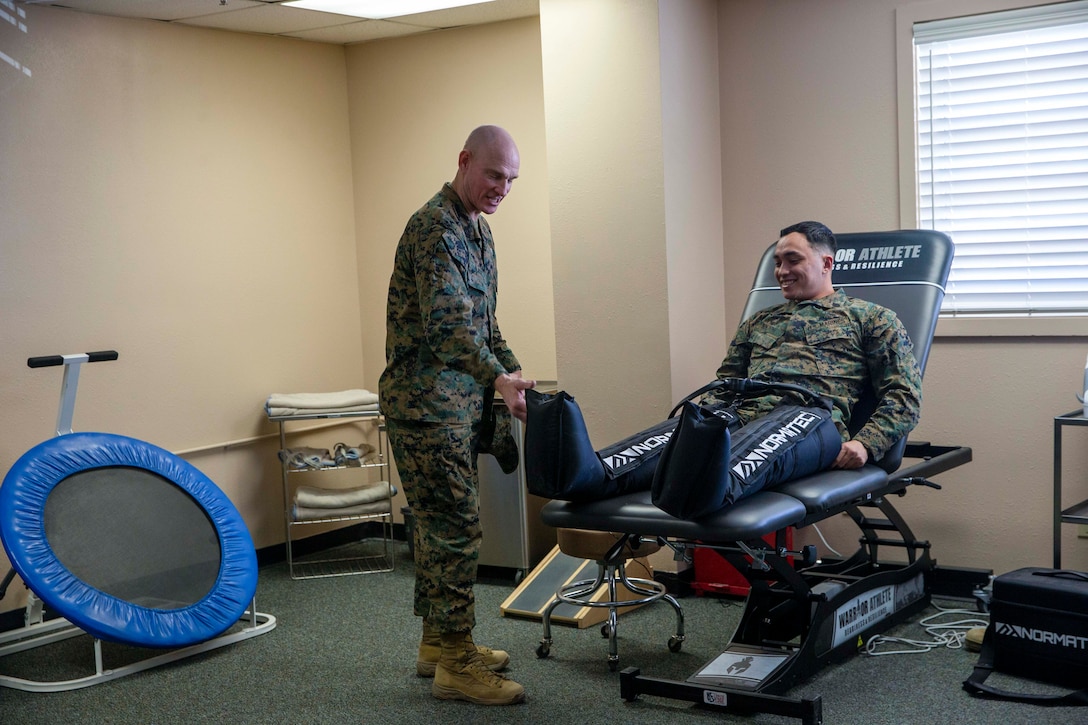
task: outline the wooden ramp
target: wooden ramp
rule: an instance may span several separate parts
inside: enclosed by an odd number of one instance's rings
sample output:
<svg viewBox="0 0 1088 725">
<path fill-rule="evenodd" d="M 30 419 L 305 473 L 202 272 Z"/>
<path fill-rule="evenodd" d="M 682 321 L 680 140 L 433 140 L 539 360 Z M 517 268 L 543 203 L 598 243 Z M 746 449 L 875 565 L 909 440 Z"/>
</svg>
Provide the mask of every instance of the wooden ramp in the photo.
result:
<svg viewBox="0 0 1088 725">
<path fill-rule="evenodd" d="M 522 582 L 501 605 L 501 616 L 541 620 L 545 610 L 561 586 L 583 579 L 593 579 L 597 572 L 597 562 L 590 560 L 577 558 L 564 554 L 557 545 Z M 585 628 L 606 621 L 609 611 L 607 607 L 578 606 L 562 603 L 553 610 L 551 620 L 553 624 L 561 624 Z M 646 558 L 636 558 L 628 561 L 626 565 L 628 576 L 653 580 L 652 567 Z M 594 594 L 592 602 L 607 601 L 608 594 L 607 584 L 602 584 Z M 617 585 L 617 593 L 621 601 L 639 598 L 621 585 Z M 642 605 L 633 605 L 618 609 L 618 615 Z"/>
</svg>

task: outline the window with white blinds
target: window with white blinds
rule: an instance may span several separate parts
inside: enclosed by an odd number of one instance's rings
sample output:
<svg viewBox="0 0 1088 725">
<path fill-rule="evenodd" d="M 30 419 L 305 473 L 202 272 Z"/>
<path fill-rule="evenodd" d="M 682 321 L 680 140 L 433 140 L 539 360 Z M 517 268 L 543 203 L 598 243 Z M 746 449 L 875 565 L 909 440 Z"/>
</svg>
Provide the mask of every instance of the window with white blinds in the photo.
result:
<svg viewBox="0 0 1088 725">
<path fill-rule="evenodd" d="M 915 24 L 918 226 L 948 233 L 957 247 L 942 313 L 956 315 L 1055 315 L 1088 313 L 1088 2 L 1074 2 L 1016 11 Z"/>
</svg>

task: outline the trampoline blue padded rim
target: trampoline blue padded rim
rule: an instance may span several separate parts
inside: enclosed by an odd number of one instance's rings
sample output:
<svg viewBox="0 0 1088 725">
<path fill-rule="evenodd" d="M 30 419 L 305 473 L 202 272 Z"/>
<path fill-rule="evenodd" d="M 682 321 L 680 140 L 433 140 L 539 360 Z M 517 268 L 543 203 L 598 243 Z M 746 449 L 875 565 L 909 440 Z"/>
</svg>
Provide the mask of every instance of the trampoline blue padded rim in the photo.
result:
<svg viewBox="0 0 1088 725">
<path fill-rule="evenodd" d="M 109 433 L 76 432 L 52 438 L 25 452 L 11 468 L 0 487 L 0 539 L 11 564 L 26 584 L 50 608 L 91 635 L 103 640 L 147 647 L 171 648 L 191 645 L 215 638 L 237 622 L 253 599 L 257 583 L 257 563 L 253 541 L 242 518 L 227 496 L 198 469 L 166 450 L 140 440 Z M 86 470 L 123 465 L 156 473 L 188 493 L 207 513 L 218 535 L 221 553 L 220 568 L 215 584 L 203 599 L 189 606 L 170 610 L 152 609 L 121 600 L 92 587 L 73 575 L 58 559 L 45 536 L 44 513 L 46 500 L 53 488 L 69 476 Z"/>
</svg>

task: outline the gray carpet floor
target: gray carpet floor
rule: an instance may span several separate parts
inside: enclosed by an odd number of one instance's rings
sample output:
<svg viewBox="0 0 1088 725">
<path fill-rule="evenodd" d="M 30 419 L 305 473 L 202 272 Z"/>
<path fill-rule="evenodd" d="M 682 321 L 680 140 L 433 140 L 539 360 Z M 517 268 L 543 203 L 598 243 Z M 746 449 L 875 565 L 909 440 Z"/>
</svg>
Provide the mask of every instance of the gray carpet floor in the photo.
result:
<svg viewBox="0 0 1088 725">
<path fill-rule="evenodd" d="M 626 703 L 619 695 L 619 674 L 606 667 L 607 644 L 597 627 L 556 626 L 550 658 L 540 659 L 534 654 L 542 632 L 538 621 L 501 617 L 500 606 L 515 588 L 511 576 L 483 577 L 477 589 L 477 641 L 510 651 L 513 661 L 508 674 L 526 687 L 527 701 L 517 706 L 484 708 L 465 703 L 437 701 L 430 695 L 430 681 L 415 676 L 414 665 L 420 624 L 411 614 L 412 573 L 406 546 L 397 542 L 395 572 L 299 581 L 290 580 L 284 563 L 261 568 L 256 608 L 277 617 L 277 626 L 269 633 L 188 659 L 87 688 L 58 693 L 38 693 L 0 688 L 0 723 L 382 723 L 638 723 L 733 722 L 753 725 L 798 722 L 784 717 L 765 715 L 742 716 L 717 710 L 701 710 L 685 702 L 650 696 Z M 915 723 L 1000 723 L 1004 725 L 1088 722 L 1088 708 L 1052 708 L 974 699 L 960 688 L 978 656 L 961 649 L 939 648 L 924 654 L 855 657 L 827 668 L 787 694 L 792 697 L 822 697 L 824 723 L 868 725 Z M 683 598 L 688 638 L 679 653 L 669 653 L 666 643 L 675 626 L 671 610 L 661 603 L 624 614 L 619 621 L 620 668 L 637 665 L 646 676 L 683 680 L 719 654 L 728 641 L 741 612 L 740 600 L 695 596 Z M 31 679 L 67 679 L 94 673 L 91 639 L 83 636 L 9 656 L 0 662 L 0 674 Z M 148 650 L 105 645 L 106 668 L 148 655 Z M 1056 690 L 995 675 L 990 683 L 1043 692 Z M 887 633 L 918 640 L 928 636 L 914 621 Z M 937 602 L 946 607 L 966 606 L 966 602 Z"/>
</svg>

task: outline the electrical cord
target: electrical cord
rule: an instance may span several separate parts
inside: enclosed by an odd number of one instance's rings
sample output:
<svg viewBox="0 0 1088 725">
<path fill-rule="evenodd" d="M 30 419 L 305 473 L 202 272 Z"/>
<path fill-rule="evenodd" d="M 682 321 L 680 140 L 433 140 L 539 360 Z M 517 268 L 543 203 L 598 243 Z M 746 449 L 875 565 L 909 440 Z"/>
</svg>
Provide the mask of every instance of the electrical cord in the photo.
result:
<svg viewBox="0 0 1088 725">
<path fill-rule="evenodd" d="M 878 656 L 896 654 L 922 654 L 938 648 L 959 649 L 963 648 L 968 630 L 989 625 L 988 615 L 973 610 L 953 608 L 945 609 L 931 602 L 938 612 L 923 618 L 918 623 L 932 639 L 925 640 L 879 635 L 870 638 L 864 647 L 864 653 L 871 656 Z M 903 649 L 878 650 L 882 645 L 902 645 L 909 648 Z M 958 615 L 966 618 L 949 621 L 933 621 L 949 615 Z"/>
<path fill-rule="evenodd" d="M 817 524 L 812 524 L 813 529 L 814 529 L 826 548 L 832 553 L 838 557 L 842 559 L 843 555 L 832 547 L 822 533 Z"/>
<path fill-rule="evenodd" d="M 634 575 L 642 578 L 653 579 L 653 574 L 651 569 L 648 565 L 648 562 L 636 557 L 637 558 L 628 559 L 625 563 L 625 570 L 630 578 L 631 574 L 630 569 L 634 566 L 637 570 Z"/>
</svg>

